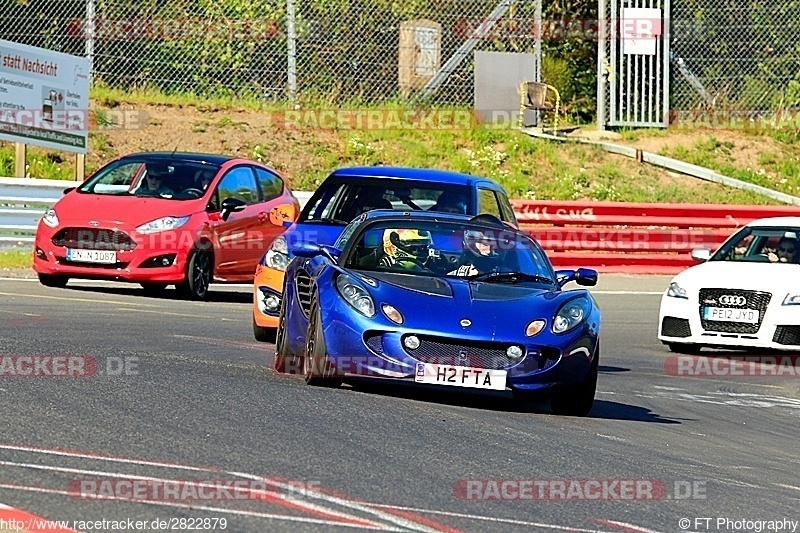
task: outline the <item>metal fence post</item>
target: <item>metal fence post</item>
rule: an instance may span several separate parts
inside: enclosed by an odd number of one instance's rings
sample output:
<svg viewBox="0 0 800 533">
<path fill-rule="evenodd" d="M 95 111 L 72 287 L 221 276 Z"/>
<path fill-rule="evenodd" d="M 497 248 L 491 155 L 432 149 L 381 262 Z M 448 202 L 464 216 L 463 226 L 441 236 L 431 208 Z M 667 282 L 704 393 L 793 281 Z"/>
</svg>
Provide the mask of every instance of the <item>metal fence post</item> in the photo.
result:
<svg viewBox="0 0 800 533">
<path fill-rule="evenodd" d="M 606 19 L 606 0 L 598 0 L 598 40 L 597 44 L 598 48 L 597 59 L 597 92 L 596 96 L 597 102 L 597 129 L 601 131 L 605 129 L 606 119 L 605 115 L 606 79 Z"/>
<path fill-rule="evenodd" d="M 297 87 L 296 42 L 296 21 L 295 4 L 294 0 L 287 0 L 286 6 L 287 16 L 287 71 L 288 97 L 291 102 L 296 101 Z"/>
<path fill-rule="evenodd" d="M 89 62 L 89 74 L 88 72 L 90 86 L 93 78 L 94 64 L 94 47 L 95 25 L 95 0 L 86 0 L 86 20 L 83 29 L 83 37 L 85 40 L 85 55 Z"/>
</svg>

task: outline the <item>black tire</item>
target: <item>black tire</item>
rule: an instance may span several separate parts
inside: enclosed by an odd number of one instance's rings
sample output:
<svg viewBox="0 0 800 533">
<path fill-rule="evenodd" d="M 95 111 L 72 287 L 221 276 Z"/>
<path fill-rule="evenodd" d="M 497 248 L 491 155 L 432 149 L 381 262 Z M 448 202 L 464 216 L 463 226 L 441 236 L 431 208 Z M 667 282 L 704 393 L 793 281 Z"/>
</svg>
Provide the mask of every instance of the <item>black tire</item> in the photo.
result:
<svg viewBox="0 0 800 533">
<path fill-rule="evenodd" d="M 300 364 L 301 358 L 291 353 L 288 345 L 286 333 L 286 307 L 285 302 L 282 302 L 279 317 L 279 323 L 275 333 L 275 343 L 276 347 L 273 362 L 273 368 L 276 372 L 283 373 L 300 374 Z"/>
<path fill-rule="evenodd" d="M 681 343 L 667 343 L 669 350 L 675 353 L 685 354 L 690 355 L 696 355 L 700 354 L 702 350 L 702 346 L 698 345 L 689 344 Z"/>
<path fill-rule="evenodd" d="M 161 283 L 146 282 L 140 284 L 145 293 L 150 296 L 156 296 L 161 295 L 168 285 L 169 284 Z"/>
<path fill-rule="evenodd" d="M 38 278 L 41 284 L 48 287 L 61 288 L 66 287 L 69 278 L 65 276 L 45 274 L 38 273 Z"/>
<path fill-rule="evenodd" d="M 213 277 L 213 255 L 208 249 L 197 249 L 192 252 L 186 268 L 186 279 L 181 283 L 176 286 L 181 296 L 188 299 L 195 300 L 203 300 L 207 299 L 209 286 Z"/>
<path fill-rule="evenodd" d="M 276 341 L 276 328 L 261 327 L 257 324 L 254 315 L 253 320 L 253 332 L 255 340 L 259 342 L 267 342 L 271 343 Z"/>
<path fill-rule="evenodd" d="M 550 405 L 554 414 L 559 415 L 584 417 L 588 415 L 593 405 L 596 390 L 600 352 L 599 343 L 590 368 L 583 381 L 578 387 L 560 392 L 550 399 Z"/>
<path fill-rule="evenodd" d="M 342 380 L 337 378 L 335 370 L 327 355 L 321 321 L 321 314 L 316 296 L 313 296 L 306 339 L 305 353 L 303 355 L 305 382 L 309 385 L 315 386 L 338 387 Z"/>
</svg>

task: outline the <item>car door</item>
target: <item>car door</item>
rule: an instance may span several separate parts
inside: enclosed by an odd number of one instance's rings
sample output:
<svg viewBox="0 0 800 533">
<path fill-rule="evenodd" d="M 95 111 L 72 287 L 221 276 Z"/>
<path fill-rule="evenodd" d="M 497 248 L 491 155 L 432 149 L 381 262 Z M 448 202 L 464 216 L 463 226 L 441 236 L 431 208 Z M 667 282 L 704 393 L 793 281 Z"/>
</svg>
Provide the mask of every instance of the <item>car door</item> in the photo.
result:
<svg viewBox="0 0 800 533">
<path fill-rule="evenodd" d="M 210 209 L 221 208 L 226 200 L 235 198 L 247 203 L 243 210 L 231 213 L 225 221 L 217 210 L 215 216 L 211 216 L 210 226 L 215 244 L 215 274 L 224 279 L 240 276 L 252 276 L 258 258 L 251 260 L 254 255 L 253 248 L 260 248 L 260 229 L 262 223 L 259 219 L 260 207 L 260 195 L 253 168 L 248 165 L 239 165 L 228 170 L 219 181 L 214 196 L 218 204 Z"/>
<path fill-rule="evenodd" d="M 288 226 L 278 225 L 275 220 L 271 220 L 270 215 L 273 209 L 283 207 L 284 211 L 290 211 L 295 214 L 288 222 L 292 222 L 296 216 L 295 206 L 287 204 L 286 199 L 283 195 L 284 187 L 284 181 L 280 176 L 261 167 L 253 167 L 256 176 L 260 194 L 260 200 L 258 204 L 258 216 L 259 224 L 257 228 L 257 234 L 258 242 L 252 242 L 253 246 L 249 248 L 247 261 L 251 263 L 250 274 L 254 270 L 264 251 L 271 245 L 275 238 L 282 234 Z"/>
</svg>

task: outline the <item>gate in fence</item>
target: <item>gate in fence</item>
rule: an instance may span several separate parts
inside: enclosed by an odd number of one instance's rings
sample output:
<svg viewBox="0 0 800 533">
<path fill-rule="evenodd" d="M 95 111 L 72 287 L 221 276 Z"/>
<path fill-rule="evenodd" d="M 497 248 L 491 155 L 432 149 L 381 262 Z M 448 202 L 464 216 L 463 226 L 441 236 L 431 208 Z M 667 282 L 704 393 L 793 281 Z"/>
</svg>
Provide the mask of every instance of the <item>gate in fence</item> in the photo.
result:
<svg viewBox="0 0 800 533">
<path fill-rule="evenodd" d="M 668 125 L 670 76 L 669 63 L 670 0 L 599 0 L 598 85 L 598 125 L 644 127 L 659 127 Z"/>
</svg>

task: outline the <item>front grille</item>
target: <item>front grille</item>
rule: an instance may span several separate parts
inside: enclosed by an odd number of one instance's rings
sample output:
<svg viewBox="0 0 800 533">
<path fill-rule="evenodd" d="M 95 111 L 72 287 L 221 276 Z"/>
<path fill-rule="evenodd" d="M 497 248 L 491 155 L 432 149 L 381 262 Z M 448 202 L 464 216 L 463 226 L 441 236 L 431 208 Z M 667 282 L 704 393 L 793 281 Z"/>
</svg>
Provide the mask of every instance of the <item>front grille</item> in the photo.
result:
<svg viewBox="0 0 800 533">
<path fill-rule="evenodd" d="M 311 279 L 307 272 L 303 270 L 297 270 L 295 277 L 295 288 L 299 304 L 302 311 L 306 318 L 310 317 L 311 302 L 312 294 Z"/>
<path fill-rule="evenodd" d="M 441 339 L 420 337 L 420 347 L 414 350 L 407 350 L 410 356 L 420 362 L 492 369 L 501 369 L 509 365 L 511 361 L 506 355 L 507 345 L 501 345 L 497 343 L 472 343 L 468 345 L 462 342 L 456 343 Z"/>
<path fill-rule="evenodd" d="M 771 293 L 766 292 L 730 289 L 700 289 L 699 294 L 699 311 L 703 330 L 729 333 L 750 334 L 757 333 L 763 320 L 764 314 L 771 298 Z M 753 309 L 759 311 L 758 323 L 754 324 L 734 322 L 704 320 L 703 315 L 703 307 L 714 307 L 740 309 Z M 721 304 L 719 300 L 722 295 L 739 296 L 744 297 L 747 302 L 743 305 Z"/>
<path fill-rule="evenodd" d="M 800 326 L 792 325 L 788 325 L 784 326 L 778 326 L 773 337 L 773 342 L 784 345 L 800 345 Z"/>
<path fill-rule="evenodd" d="M 129 235 L 123 232 L 109 229 L 87 228 L 65 228 L 56 233 L 52 240 L 53 244 L 57 246 L 78 249 L 104 250 L 107 251 L 113 250 L 118 251 L 123 250 L 127 251 L 132 250 L 136 247 L 136 243 L 131 239 Z"/>
<path fill-rule="evenodd" d="M 561 359 L 561 354 L 558 349 L 547 347 L 541 347 L 540 352 L 534 351 L 529 352 L 518 360 L 513 361 L 506 356 L 506 348 L 511 345 L 492 342 L 475 343 L 455 342 L 448 339 L 428 337 L 420 337 L 420 347 L 414 350 L 403 349 L 409 356 L 420 362 L 427 363 L 490 369 L 503 369 L 510 365 L 519 363 L 526 372 L 549 369 Z M 387 352 L 383 344 L 383 333 L 374 331 L 365 334 L 365 343 L 372 352 L 384 356 Z M 462 352 L 466 352 L 466 357 L 461 357 Z"/>
<path fill-rule="evenodd" d="M 687 337 L 691 336 L 691 332 L 689 322 L 689 320 L 666 316 L 662 319 L 661 329 L 661 333 L 663 336 L 674 337 Z"/>
</svg>

